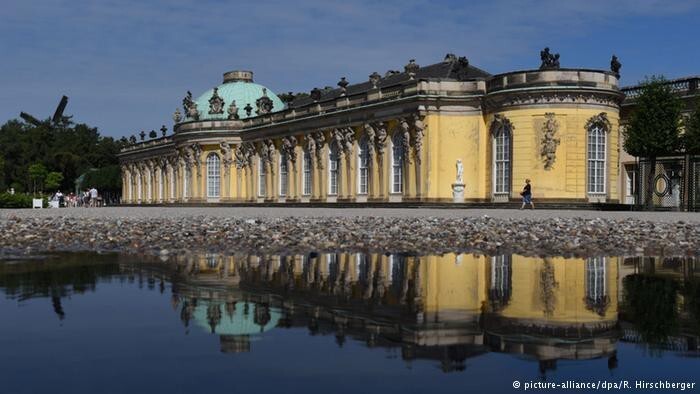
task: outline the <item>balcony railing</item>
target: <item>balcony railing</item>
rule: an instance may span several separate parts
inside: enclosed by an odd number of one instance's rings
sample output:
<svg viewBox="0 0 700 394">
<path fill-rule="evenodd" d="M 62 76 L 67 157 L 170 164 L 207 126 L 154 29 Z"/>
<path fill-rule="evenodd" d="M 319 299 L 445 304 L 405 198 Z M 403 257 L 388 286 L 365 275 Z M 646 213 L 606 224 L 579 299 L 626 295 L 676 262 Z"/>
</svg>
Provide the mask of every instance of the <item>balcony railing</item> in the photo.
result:
<svg viewBox="0 0 700 394">
<path fill-rule="evenodd" d="M 697 94 L 700 83 L 700 76 L 695 76 L 691 77 L 687 77 L 668 81 L 664 84 L 670 85 L 673 92 L 683 96 Z M 621 89 L 628 100 L 638 97 L 642 90 L 642 86 L 640 84 L 635 86 L 625 87 Z"/>
</svg>

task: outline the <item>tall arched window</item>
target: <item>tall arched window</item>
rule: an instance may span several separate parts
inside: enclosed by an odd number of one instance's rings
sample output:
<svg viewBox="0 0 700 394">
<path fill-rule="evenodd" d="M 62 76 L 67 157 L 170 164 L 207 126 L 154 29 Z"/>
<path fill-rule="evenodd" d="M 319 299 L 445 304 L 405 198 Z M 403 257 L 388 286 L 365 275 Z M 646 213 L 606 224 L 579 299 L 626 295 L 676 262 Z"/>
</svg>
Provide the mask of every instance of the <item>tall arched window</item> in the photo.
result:
<svg viewBox="0 0 700 394">
<path fill-rule="evenodd" d="M 493 140 L 493 194 L 510 195 L 511 189 L 511 158 L 512 126 L 509 120 L 497 114 L 491 127 L 491 132 Z"/>
<path fill-rule="evenodd" d="M 214 153 L 210 153 L 207 157 L 206 161 L 207 171 L 207 198 L 218 198 L 220 195 L 220 160 L 218 155 Z"/>
<path fill-rule="evenodd" d="M 597 257 L 595 258 L 588 258 L 585 263 L 585 277 L 586 295 L 585 299 L 587 308 L 594 311 L 602 316 L 605 312 L 609 303 L 609 298 L 607 292 L 606 257 Z"/>
<path fill-rule="evenodd" d="M 279 171 L 280 176 L 279 195 L 281 197 L 285 197 L 288 192 L 288 157 L 285 152 L 281 152 L 280 156 Z"/>
<path fill-rule="evenodd" d="M 329 151 L 329 189 L 328 191 L 329 195 L 338 195 L 338 185 L 340 157 L 339 156 L 338 147 L 334 144 L 330 144 Z"/>
<path fill-rule="evenodd" d="M 363 137 L 360 141 L 358 147 L 359 147 L 358 154 L 358 194 L 367 194 L 368 192 L 369 159 L 370 160 L 369 156 L 368 143 L 367 138 Z"/>
<path fill-rule="evenodd" d="M 587 190 L 590 194 L 605 194 L 606 168 L 606 131 L 602 125 L 596 123 L 591 125 L 587 131 L 587 171 L 588 175 Z"/>
<path fill-rule="evenodd" d="M 491 256 L 491 279 L 489 297 L 492 307 L 496 312 L 509 303 L 512 290 L 512 285 L 511 268 L 512 264 L 511 255 Z"/>
<path fill-rule="evenodd" d="M 404 160 L 403 137 L 400 133 L 396 132 L 392 138 L 392 155 L 391 164 L 392 162 L 391 173 L 392 184 L 391 191 L 393 193 L 403 193 L 403 174 Z"/>
<path fill-rule="evenodd" d="M 304 150 L 303 155 L 303 195 L 308 196 L 312 194 L 312 158 L 308 150 Z"/>
<path fill-rule="evenodd" d="M 266 174 L 264 161 L 261 157 L 258 160 L 258 197 L 266 197 Z"/>
</svg>

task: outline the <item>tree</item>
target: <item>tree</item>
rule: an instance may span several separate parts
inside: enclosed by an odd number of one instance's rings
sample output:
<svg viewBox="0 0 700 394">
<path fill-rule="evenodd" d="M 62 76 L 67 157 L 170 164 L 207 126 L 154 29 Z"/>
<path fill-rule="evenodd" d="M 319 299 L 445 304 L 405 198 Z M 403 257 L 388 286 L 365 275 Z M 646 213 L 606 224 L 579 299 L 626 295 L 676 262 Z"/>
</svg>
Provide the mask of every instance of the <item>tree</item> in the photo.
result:
<svg viewBox="0 0 700 394">
<path fill-rule="evenodd" d="M 625 139 L 624 148 L 631 155 L 648 159 L 650 166 L 646 179 L 645 202 L 648 208 L 653 208 L 653 182 L 655 174 L 656 162 L 656 157 L 678 153 L 681 147 L 680 129 L 681 103 L 672 91 L 671 87 L 663 77 L 652 76 L 641 83 L 641 91 L 636 100 L 636 108 L 632 114 L 628 126 L 622 131 Z"/>
<path fill-rule="evenodd" d="M 695 109 L 685 123 L 685 132 L 683 138 L 684 145 L 686 153 L 691 154 L 700 154 L 700 100 L 698 98 Z"/>
<path fill-rule="evenodd" d="M 50 190 L 53 190 L 59 188 L 64 178 L 62 174 L 59 172 L 49 172 L 46 177 L 45 184 L 46 188 Z"/>
<path fill-rule="evenodd" d="M 29 166 L 28 171 L 29 178 L 32 183 L 32 191 L 35 195 L 37 190 L 43 191 L 43 185 L 46 178 L 48 174 L 46 167 L 41 163 L 36 163 Z"/>
</svg>

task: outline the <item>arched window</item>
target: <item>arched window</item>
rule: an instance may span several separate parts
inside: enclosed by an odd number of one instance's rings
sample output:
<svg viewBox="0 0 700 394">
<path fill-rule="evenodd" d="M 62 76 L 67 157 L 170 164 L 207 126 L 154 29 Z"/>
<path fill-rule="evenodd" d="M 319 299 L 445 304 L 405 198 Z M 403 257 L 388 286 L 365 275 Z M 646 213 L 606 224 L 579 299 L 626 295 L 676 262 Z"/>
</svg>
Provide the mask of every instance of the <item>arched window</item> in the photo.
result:
<svg viewBox="0 0 700 394">
<path fill-rule="evenodd" d="M 391 163 L 392 161 L 391 174 L 392 183 L 391 192 L 394 193 L 403 193 L 403 172 L 404 160 L 403 137 L 400 133 L 395 133 L 392 138 L 392 156 Z"/>
<path fill-rule="evenodd" d="M 360 141 L 358 147 L 359 147 L 358 154 L 358 194 L 367 194 L 368 192 L 369 159 L 369 155 L 368 144 L 367 138 L 363 137 Z"/>
<path fill-rule="evenodd" d="M 494 121 L 491 131 L 493 140 L 493 193 L 496 194 L 510 195 L 511 189 L 511 157 L 512 127 L 509 121 L 505 118 L 501 117 L 497 117 Z"/>
<path fill-rule="evenodd" d="M 606 131 L 603 125 L 595 123 L 590 125 L 587 130 L 587 172 L 588 176 L 587 189 L 588 193 L 593 194 L 605 194 L 606 172 Z"/>
<path fill-rule="evenodd" d="M 609 303 L 609 298 L 607 293 L 606 262 L 606 257 L 597 257 L 595 258 L 588 258 L 585 263 L 585 275 L 586 297 L 585 299 L 587 308 L 594 311 L 602 316 L 605 312 Z"/>
<path fill-rule="evenodd" d="M 491 257 L 491 279 L 489 295 L 490 302 L 494 311 L 498 311 L 508 304 L 510 300 L 512 288 L 511 265 L 511 255 L 500 255 Z"/>
<path fill-rule="evenodd" d="M 280 156 L 279 171 L 280 176 L 279 195 L 281 197 L 285 197 L 288 192 L 288 157 L 285 152 L 281 152 Z"/>
<path fill-rule="evenodd" d="M 339 156 L 338 147 L 334 144 L 330 144 L 329 151 L 329 189 L 328 191 L 329 195 L 338 195 L 338 185 L 340 157 Z"/>
<path fill-rule="evenodd" d="M 258 160 L 258 197 L 266 197 L 266 174 L 264 161 L 261 157 Z"/>
<path fill-rule="evenodd" d="M 220 195 L 220 160 L 218 155 L 214 153 L 210 153 L 207 157 L 206 161 L 207 171 L 207 197 L 212 198 L 218 198 Z"/>
<path fill-rule="evenodd" d="M 303 195 L 308 196 L 312 194 L 312 159 L 310 154 L 308 150 L 304 150 L 303 155 Z"/>
</svg>

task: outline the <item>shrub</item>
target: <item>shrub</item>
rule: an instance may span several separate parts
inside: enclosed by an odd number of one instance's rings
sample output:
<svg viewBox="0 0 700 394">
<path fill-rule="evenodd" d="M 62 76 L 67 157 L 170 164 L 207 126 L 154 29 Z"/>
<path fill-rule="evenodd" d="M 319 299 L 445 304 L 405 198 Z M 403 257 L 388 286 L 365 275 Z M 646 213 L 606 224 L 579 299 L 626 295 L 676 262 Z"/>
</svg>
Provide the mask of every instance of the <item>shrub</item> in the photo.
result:
<svg viewBox="0 0 700 394">
<path fill-rule="evenodd" d="M 17 194 L 4 193 L 0 193 L 0 208 L 32 208 L 32 195 L 23 194 L 15 193 Z"/>
</svg>

